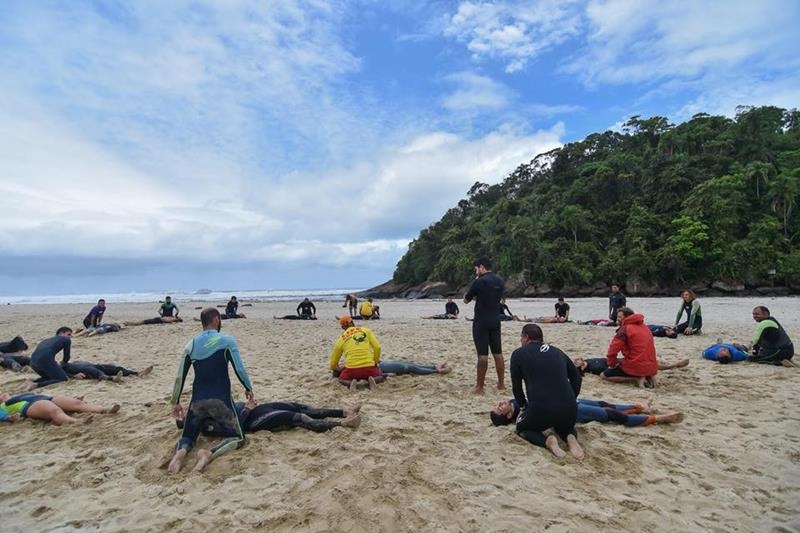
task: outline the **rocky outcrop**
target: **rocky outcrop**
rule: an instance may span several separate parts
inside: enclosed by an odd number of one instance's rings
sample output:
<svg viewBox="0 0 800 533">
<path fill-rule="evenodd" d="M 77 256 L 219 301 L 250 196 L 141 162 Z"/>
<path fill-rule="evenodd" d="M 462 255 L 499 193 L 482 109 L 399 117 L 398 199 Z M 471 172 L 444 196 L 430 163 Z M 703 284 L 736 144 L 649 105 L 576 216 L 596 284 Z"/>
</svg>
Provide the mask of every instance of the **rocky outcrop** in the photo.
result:
<svg viewBox="0 0 800 533">
<path fill-rule="evenodd" d="M 394 298 L 422 299 L 429 298 L 442 298 L 451 296 L 455 296 L 458 290 L 451 287 L 446 282 L 427 282 L 416 285 L 405 283 L 397 283 L 391 280 L 387 282 L 372 288 L 368 289 L 357 294 L 358 298 L 365 298 L 370 297 L 379 299 Z"/>
</svg>

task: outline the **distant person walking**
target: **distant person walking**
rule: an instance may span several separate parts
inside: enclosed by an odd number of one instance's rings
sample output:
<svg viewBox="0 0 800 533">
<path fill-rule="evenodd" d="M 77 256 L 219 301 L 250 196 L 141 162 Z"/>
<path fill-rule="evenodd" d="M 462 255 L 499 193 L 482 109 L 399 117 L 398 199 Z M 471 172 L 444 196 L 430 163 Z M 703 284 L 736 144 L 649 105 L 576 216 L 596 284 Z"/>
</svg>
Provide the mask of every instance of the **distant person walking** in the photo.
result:
<svg viewBox="0 0 800 533">
<path fill-rule="evenodd" d="M 501 301 L 505 288 L 503 279 L 492 271 L 492 264 L 489 258 L 481 257 L 474 262 L 476 277 L 463 299 L 466 305 L 475 299 L 474 317 L 472 325 L 472 333 L 478 359 L 476 367 L 476 384 L 474 390 L 474 394 L 483 394 L 488 366 L 488 356 L 490 349 L 494 359 L 498 379 L 497 384 L 498 390 L 505 390 L 505 365 L 502 351 L 501 336 L 501 322 L 500 317 L 503 313 Z"/>
</svg>

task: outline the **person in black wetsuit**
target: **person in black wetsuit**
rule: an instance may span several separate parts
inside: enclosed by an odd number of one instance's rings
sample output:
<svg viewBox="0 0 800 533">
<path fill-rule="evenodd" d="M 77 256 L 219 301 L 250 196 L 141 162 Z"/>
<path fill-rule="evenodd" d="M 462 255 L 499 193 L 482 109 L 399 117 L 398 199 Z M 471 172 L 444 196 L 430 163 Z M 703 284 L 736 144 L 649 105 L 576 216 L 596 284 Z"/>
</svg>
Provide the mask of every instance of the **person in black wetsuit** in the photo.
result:
<svg viewBox="0 0 800 533">
<path fill-rule="evenodd" d="M 240 448 L 245 442 L 244 433 L 239 423 L 231 393 L 231 384 L 228 372 L 229 363 L 233 367 L 235 374 L 244 387 L 247 400 L 251 403 L 255 402 L 252 384 L 240 356 L 238 346 L 233 337 L 219 333 L 221 326 L 221 317 L 217 308 L 207 308 L 200 313 L 204 331 L 189 341 L 185 347 L 171 399 L 173 418 L 184 419 L 184 427 L 174 455 L 167 466 L 170 473 L 177 473 L 182 467 L 189 451 L 194 445 L 203 427 L 210 421 L 218 425 L 224 434 L 222 441 L 208 450 L 198 449 L 195 471 L 201 471 L 216 457 L 228 451 Z M 186 414 L 180 402 L 180 397 L 190 368 L 194 368 L 194 377 L 191 400 Z"/>
<path fill-rule="evenodd" d="M 307 298 L 306 298 L 298 304 L 295 315 L 273 316 L 273 319 L 294 320 L 316 320 L 316 306 Z"/>
<path fill-rule="evenodd" d="M 271 402 L 260 404 L 247 404 L 237 401 L 236 408 L 239 423 L 246 433 L 264 430 L 275 432 L 299 427 L 316 432 L 324 432 L 336 427 L 356 428 L 361 424 L 360 405 L 349 408 L 336 409 L 318 408 L 295 402 Z M 212 421 L 203 427 L 202 431 L 203 435 L 220 435 L 220 430 Z M 183 419 L 176 419 L 177 427 L 183 429 Z M 329 418 L 336 418 L 341 420 L 326 420 Z"/>
<path fill-rule="evenodd" d="M 30 366 L 30 357 L 12 354 L 0 353 L 0 367 L 19 372 L 23 367 Z"/>
<path fill-rule="evenodd" d="M 238 308 L 239 304 L 236 296 L 232 296 L 226 306 L 225 314 L 220 317 L 222 319 L 228 319 L 247 318 L 243 313 L 238 313 Z"/>
<path fill-rule="evenodd" d="M 42 387 L 56 383 L 68 381 L 69 377 L 55 360 L 56 355 L 63 350 L 62 364 L 69 362 L 70 357 L 71 339 L 72 332 L 71 328 L 64 326 L 58 329 L 55 336 L 41 341 L 31 355 L 30 366 L 40 377 L 26 385 L 28 391 L 38 387 Z"/>
<path fill-rule="evenodd" d="M 424 319 L 457 319 L 459 314 L 459 309 L 456 303 L 451 299 L 453 298 L 448 298 L 445 307 L 445 314 L 434 315 L 422 317 Z"/>
<path fill-rule="evenodd" d="M 621 308 L 626 306 L 626 296 L 620 291 L 620 287 L 618 283 L 612 283 L 611 288 L 611 293 L 609 296 L 609 321 L 616 323 L 618 316 L 618 310 Z"/>
<path fill-rule="evenodd" d="M 83 378 L 103 381 L 108 380 L 119 382 L 122 377 L 134 375 L 145 376 L 152 372 L 153 366 L 149 366 L 140 372 L 116 365 L 111 364 L 93 363 L 82 361 L 75 361 L 60 365 L 68 375 L 73 376 L 81 375 Z"/>
<path fill-rule="evenodd" d="M 162 316 L 149 319 L 140 320 L 132 321 L 127 321 L 123 322 L 123 326 L 133 326 L 146 325 L 165 324 L 170 323 L 183 322 L 182 318 L 178 316 L 173 317 L 171 316 Z"/>
<path fill-rule="evenodd" d="M 500 316 L 503 312 L 500 301 L 505 289 L 504 280 L 491 271 L 492 265 L 488 258 L 482 257 L 474 262 L 476 278 L 463 298 L 465 305 L 475 299 L 474 317 L 472 328 L 472 334 L 478 358 L 476 369 L 476 383 L 473 393 L 483 395 L 486 375 L 488 368 L 488 357 L 490 349 L 494 359 L 498 381 L 497 386 L 498 390 L 505 390 L 504 382 L 505 366 L 502 352 Z"/>
<path fill-rule="evenodd" d="M 555 318 L 563 318 L 565 322 L 569 320 L 569 315 L 570 307 L 568 303 L 566 303 L 563 297 L 559 297 L 556 304 L 554 305 L 555 313 Z"/>
<path fill-rule="evenodd" d="M 178 317 L 180 312 L 178 306 L 171 301 L 171 296 L 166 296 L 164 302 L 160 306 L 158 310 L 160 317 Z"/>
<path fill-rule="evenodd" d="M 607 360 L 605 357 L 599 358 L 583 358 L 579 357 L 572 360 L 582 376 L 588 373 L 596 375 L 600 375 L 609 368 Z M 666 363 L 658 359 L 658 371 L 685 367 L 689 365 L 690 361 L 689 359 L 684 359 L 674 363 Z"/>
<path fill-rule="evenodd" d="M 7 354 L 12 354 L 24 351 L 28 349 L 28 345 L 21 336 L 15 336 L 11 341 L 5 342 L 0 342 L 0 353 Z"/>
<path fill-rule="evenodd" d="M 780 365 L 791 367 L 795 366 L 791 360 L 794 354 L 794 347 L 792 341 L 783 327 L 770 313 L 769 309 L 764 306 L 757 306 L 752 311 L 752 317 L 758 323 L 753 339 L 751 349 L 751 355 L 747 360 L 753 362 Z"/>
<path fill-rule="evenodd" d="M 646 326 L 650 329 L 650 330 L 654 337 L 658 337 L 677 338 L 678 333 L 674 327 L 670 326 L 650 324 Z"/>
<path fill-rule="evenodd" d="M 535 324 L 528 324 L 523 327 L 521 335 L 521 347 L 513 352 L 510 361 L 510 371 L 514 398 L 521 409 L 516 428 L 518 434 L 532 444 L 546 448 L 558 457 L 565 457 L 566 453 L 560 448 L 556 436 L 551 434 L 546 437 L 543 432 L 551 427 L 567 443 L 570 452 L 576 459 L 583 459 L 584 453 L 576 438 L 575 425 L 577 418 L 577 406 L 576 402 L 581 386 L 581 376 L 574 364 L 564 352 L 554 346 L 544 343 L 541 328 Z"/>
</svg>

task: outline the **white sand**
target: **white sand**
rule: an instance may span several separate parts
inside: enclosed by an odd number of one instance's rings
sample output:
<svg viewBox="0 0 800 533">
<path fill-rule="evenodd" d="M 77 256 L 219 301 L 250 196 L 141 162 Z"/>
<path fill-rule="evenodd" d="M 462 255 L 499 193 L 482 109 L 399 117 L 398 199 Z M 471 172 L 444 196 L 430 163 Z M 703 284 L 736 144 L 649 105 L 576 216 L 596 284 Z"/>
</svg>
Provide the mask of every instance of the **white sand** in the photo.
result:
<svg viewBox="0 0 800 533">
<path fill-rule="evenodd" d="M 259 401 L 290 399 L 327 407 L 363 402 L 364 423 L 356 430 L 337 428 L 323 435 L 301 430 L 251 435 L 245 448 L 220 457 L 201 476 L 184 471 L 173 477 L 157 466 L 170 452 L 180 434 L 169 416 L 168 400 L 182 347 L 199 329 L 199 322 L 135 327 L 116 333 L 74 341 L 72 358 L 115 363 L 139 369 L 155 365 L 152 376 L 126 379 L 123 384 L 73 381 L 43 391 L 86 396 L 87 402 L 123 404 L 119 415 L 97 415 L 88 426 L 57 427 L 30 421 L 2 426 L 4 458 L 0 464 L 0 495 L 3 505 L 1 531 L 85 530 L 120 531 L 243 531 L 253 529 L 320 531 L 512 531 L 644 530 L 787 531 L 800 529 L 800 415 L 797 410 L 800 369 L 744 364 L 724 366 L 702 360 L 699 353 L 717 338 L 748 340 L 754 327 L 749 311 L 756 304 L 768 305 L 798 345 L 800 338 L 800 299 L 703 299 L 705 325 L 702 337 L 656 340 L 661 359 L 692 358 L 689 368 L 663 372 L 654 395 L 661 411 L 680 410 L 687 414 L 683 424 L 632 428 L 592 423 L 578 428 L 587 456 L 586 461 L 558 460 L 516 437 L 511 428 L 490 428 L 487 412 L 497 400 L 511 395 L 495 392 L 492 363 L 485 397 L 471 396 L 475 359 L 469 321 L 420 321 L 419 316 L 443 312 L 443 301 L 378 301 L 385 319 L 370 324 L 383 344 L 385 357 L 431 362 L 448 361 L 456 370 L 448 376 L 400 376 L 372 392 L 355 392 L 331 383 L 325 370 L 330 349 L 340 330 L 333 318 L 343 311 L 338 303 L 320 303 L 317 322 L 273 321 L 272 315 L 293 313 L 296 303 L 262 303 L 240 308 L 249 319 L 224 322 L 223 331 L 237 337 Z M 33 346 L 61 325 L 78 326 L 89 305 L 20 305 L 0 308 L 0 341 L 20 334 Z M 614 329 L 565 324 L 543 326 L 546 339 L 574 356 L 602 356 Z M 633 402 L 654 393 L 586 377 L 582 397 Z M 649 323 L 672 323 L 679 299 L 630 298 L 629 304 L 646 315 Z M 106 322 L 155 317 L 156 305 L 109 303 Z M 509 300 L 511 310 L 520 316 L 551 315 L 553 300 Z M 605 299 L 571 300 L 573 318 L 600 318 L 607 312 Z M 0 391 L 17 392 L 31 374 L 0 371 Z M 505 323 L 503 337 L 507 357 L 518 346 L 520 323 Z M 195 304 L 178 302 L 186 316 L 196 316 Z M 462 306 L 462 315 L 472 316 L 472 306 Z M 234 395 L 244 397 L 237 383 Z"/>
</svg>

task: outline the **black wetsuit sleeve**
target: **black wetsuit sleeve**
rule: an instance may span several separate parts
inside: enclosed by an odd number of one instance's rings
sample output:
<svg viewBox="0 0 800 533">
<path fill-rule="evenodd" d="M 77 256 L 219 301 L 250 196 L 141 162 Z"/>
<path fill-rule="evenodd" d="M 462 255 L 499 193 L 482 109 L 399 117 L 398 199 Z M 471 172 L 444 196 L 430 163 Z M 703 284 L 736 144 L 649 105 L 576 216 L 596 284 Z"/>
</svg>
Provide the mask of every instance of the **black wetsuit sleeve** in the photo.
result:
<svg viewBox="0 0 800 533">
<path fill-rule="evenodd" d="M 516 356 L 512 354 L 510 365 L 510 372 L 512 384 L 512 390 L 514 398 L 521 409 L 525 408 L 527 404 L 526 398 L 523 389 L 523 384 L 521 368 L 520 369 L 519 355 Z"/>
<path fill-rule="evenodd" d="M 313 315 L 317 314 L 316 313 L 316 308 L 314 304 L 312 303 L 311 302 L 310 307 Z"/>
<path fill-rule="evenodd" d="M 576 398 L 577 398 L 580 392 L 582 383 L 582 378 L 580 373 L 575 365 L 566 354 L 563 355 L 564 362 L 567 372 L 568 379 L 573 390 Z"/>
<path fill-rule="evenodd" d="M 299 303 L 296 309 L 296 314 L 299 315 L 301 314 L 301 311 L 303 307 L 303 303 Z"/>
<path fill-rule="evenodd" d="M 68 337 L 61 337 L 65 340 L 62 341 L 63 351 L 63 355 L 62 364 L 69 362 L 71 354 L 71 339 Z"/>
</svg>

